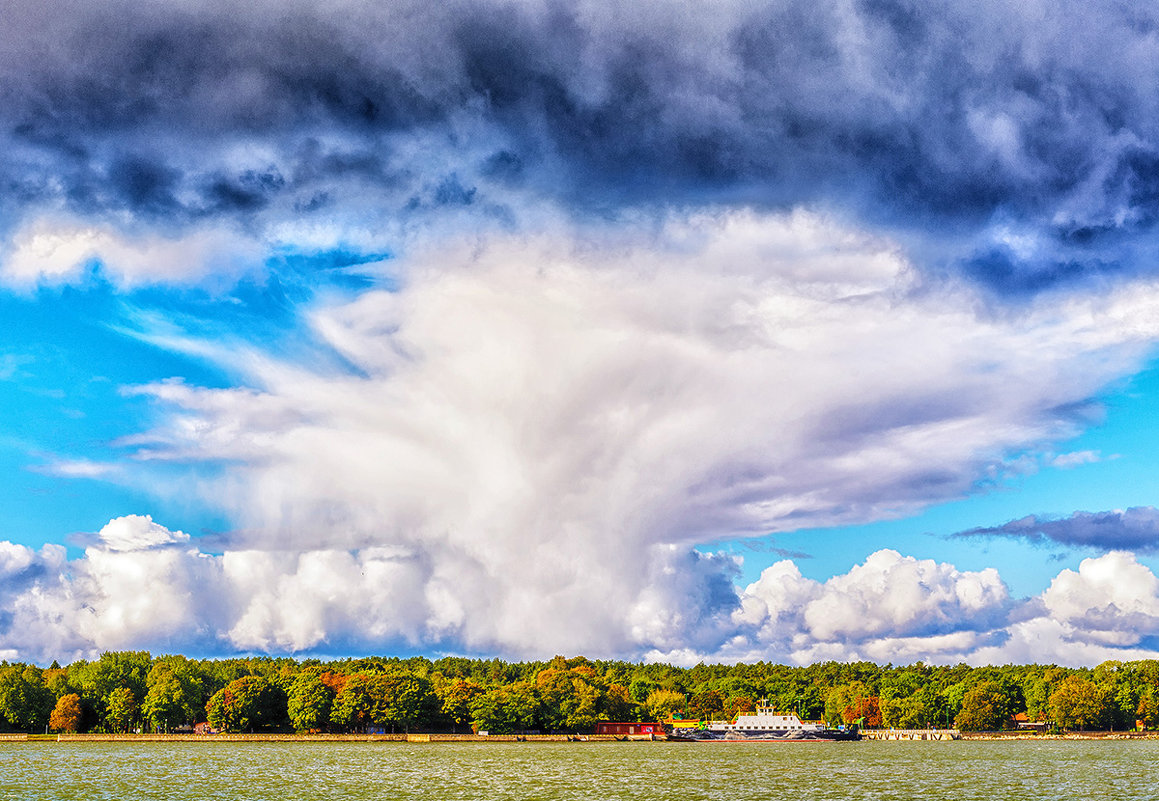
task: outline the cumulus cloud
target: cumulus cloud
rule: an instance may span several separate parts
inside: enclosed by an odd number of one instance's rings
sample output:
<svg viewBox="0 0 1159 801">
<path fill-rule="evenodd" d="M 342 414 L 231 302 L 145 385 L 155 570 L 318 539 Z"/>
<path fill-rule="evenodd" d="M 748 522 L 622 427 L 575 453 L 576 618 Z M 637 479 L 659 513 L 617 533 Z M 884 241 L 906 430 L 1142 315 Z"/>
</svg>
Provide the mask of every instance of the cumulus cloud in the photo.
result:
<svg viewBox="0 0 1159 801">
<path fill-rule="evenodd" d="M 423 587 L 409 568 L 411 556 L 396 549 L 372 548 L 358 552 L 317 550 L 302 553 L 231 550 L 219 555 L 205 553 L 182 532 L 170 531 L 147 516 L 131 515 L 110 521 L 80 558 L 66 562 L 64 549 L 50 544 L 39 551 L 11 543 L 0 543 L 0 639 L 24 658 L 48 660 L 87 657 L 102 650 L 127 648 L 224 653 L 253 650 L 281 652 L 323 648 L 333 642 L 377 648 L 389 643 L 417 645 L 434 629 Z"/>
<path fill-rule="evenodd" d="M 292 216 L 366 229 L 407 218 L 465 213 L 506 225 L 548 200 L 579 214 L 654 206 L 745 202 L 773 208 L 815 202 L 843 208 L 860 221 L 900 229 L 934 268 L 947 261 L 1000 290 L 1020 293 L 1111 271 L 1151 270 L 1151 236 L 1159 206 L 1155 178 L 1159 147 L 1159 98 L 1143 66 L 1156 61 L 1155 12 L 1106 0 L 1012 7 L 982 3 L 717 3 L 702 8 L 669 1 L 629 10 L 604 0 L 567 3 L 470 0 L 441 4 L 162 2 L 143 13 L 135 3 L 77 0 L 66 13 L 44 13 L 42 5 L 22 0 L 6 5 L 6 38 L 0 45 L 0 115 L 5 133 L 0 168 L 6 214 L 11 221 L 64 211 L 119 226 L 145 222 L 167 233 L 226 219 L 259 231 L 275 228 Z"/>
<path fill-rule="evenodd" d="M 765 569 L 758 580 L 740 591 L 725 557 L 700 555 L 669 546 L 656 555 L 637 604 L 626 612 L 635 656 L 689 664 L 704 660 L 768 660 L 800 664 L 830 660 L 996 664 L 1014 661 L 1081 665 L 1113 659 L 1155 658 L 1159 631 L 1159 578 L 1125 552 L 1083 561 L 1077 571 L 1063 570 L 1039 598 L 1012 600 L 997 570 L 968 571 L 882 549 L 848 572 L 820 583 L 802 576 L 796 565 L 786 559 Z M 0 542 L 0 638 L 14 658 L 48 661 L 90 657 L 104 649 L 136 648 L 220 654 L 250 651 L 344 653 L 351 648 L 418 647 L 463 650 L 459 616 L 476 599 L 463 588 L 430 584 L 432 564 L 416 569 L 417 554 L 397 548 L 375 547 L 352 551 L 323 549 L 300 552 L 237 550 L 213 556 L 184 541 L 181 547 L 117 550 L 96 546 L 70 562 L 57 545 L 36 550 Z M 574 628 L 563 639 L 546 633 L 548 646 L 527 654 L 575 647 Z M 709 597 L 718 592 L 737 610 L 730 617 L 716 614 L 724 599 Z M 143 518 L 125 518 L 109 525 L 139 527 Z M 533 620 L 538 599 L 525 599 L 525 614 Z"/>
<path fill-rule="evenodd" d="M 726 646 L 728 651 L 743 659 L 779 658 L 801 663 L 832 659 L 870 659 L 878 661 L 925 659 L 937 662 L 969 653 L 1001 636 L 1013 603 L 996 569 L 965 573 L 948 564 L 905 557 L 893 550 L 880 550 L 849 571 L 823 583 L 804 578 L 795 564 L 786 559 L 765 569 L 758 580 L 742 591 L 742 610 L 734 617 L 741 635 Z"/>
<path fill-rule="evenodd" d="M 1008 638 L 1000 648 L 984 648 L 975 653 L 975 660 L 995 664 L 1009 662 L 1090 665 L 1110 660 L 1155 659 L 1159 643 L 1159 578 L 1128 552 L 1113 552 L 1099 557 L 1084 559 L 1076 570 L 1062 570 L 1044 593 L 1028 605 L 1008 629 Z"/>
<path fill-rule="evenodd" d="M 1092 547 L 1107 550 L 1124 550 L 1153 553 L 1159 550 L 1159 511 L 1153 507 L 1134 507 L 1123 510 L 1096 512 L 1077 511 L 1068 517 L 1054 518 L 1031 515 L 993 527 L 981 527 L 958 532 L 951 536 L 961 538 L 984 537 L 1012 537 L 1038 544 L 1050 543 L 1072 547 Z"/>
<path fill-rule="evenodd" d="M 960 628 L 965 620 L 978 627 L 993 628 L 994 620 L 986 618 L 1007 601 L 1007 592 L 996 570 L 991 568 L 975 573 L 961 573 L 950 565 L 903 557 L 889 550 L 876 553 L 845 575 L 828 581 L 822 596 L 809 604 L 804 613 L 805 623 L 818 639 L 851 641 L 860 638 L 875 638 L 887 632 L 896 636 L 940 634 Z"/>
<path fill-rule="evenodd" d="M 1064 568 L 1041 595 L 1028 599 L 1012 599 L 997 570 L 961 571 L 948 564 L 903 556 L 891 550 L 880 550 L 846 573 L 820 583 L 802 576 L 797 566 L 787 559 L 769 567 L 741 593 L 742 610 L 734 615 L 735 635 L 713 653 L 689 649 L 653 653 L 653 657 L 691 664 L 706 659 L 775 660 L 802 665 L 825 660 L 866 660 L 893 664 L 914 662 L 990 664 L 1039 663 L 1091 665 L 1110 660 L 1155 659 L 1159 651 L 1159 578 L 1130 553 L 1118 552 L 1082 561 L 1077 571 Z"/>
<path fill-rule="evenodd" d="M 1132 554 L 1116 551 L 1097 558 L 1083 559 L 1078 571 L 1064 570 L 1056 577 L 1043 595 L 1043 602 L 1051 618 L 1084 638 L 1095 637 L 1109 645 L 1136 645 L 1159 632 L 1159 579 L 1145 566 L 1138 563 Z"/>
<path fill-rule="evenodd" d="M 150 515 L 130 515 L 111 520 L 97 534 L 101 547 L 111 551 L 137 551 L 167 545 L 187 543 L 190 539 L 189 535 L 179 531 L 174 532 L 154 522 Z"/>
</svg>

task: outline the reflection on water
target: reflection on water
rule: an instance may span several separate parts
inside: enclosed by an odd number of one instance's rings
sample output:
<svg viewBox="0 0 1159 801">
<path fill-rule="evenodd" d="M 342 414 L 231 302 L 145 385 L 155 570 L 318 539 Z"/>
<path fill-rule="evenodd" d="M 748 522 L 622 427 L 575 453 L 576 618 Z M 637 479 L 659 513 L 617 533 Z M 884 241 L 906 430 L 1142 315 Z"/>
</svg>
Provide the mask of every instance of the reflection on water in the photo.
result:
<svg viewBox="0 0 1159 801">
<path fill-rule="evenodd" d="M 795 799 L 920 799 L 958 801 L 1013 798 L 1064 799 L 1156 797 L 1159 780 L 1159 742 L 1090 741 L 998 742 L 952 742 L 700 744 L 628 743 L 547 744 L 247 743 L 0 743 L 0 800 L 27 801 L 78 799 L 220 799 L 286 801 L 301 799 L 581 799 L 625 799 L 645 796 L 657 799 Z"/>
</svg>

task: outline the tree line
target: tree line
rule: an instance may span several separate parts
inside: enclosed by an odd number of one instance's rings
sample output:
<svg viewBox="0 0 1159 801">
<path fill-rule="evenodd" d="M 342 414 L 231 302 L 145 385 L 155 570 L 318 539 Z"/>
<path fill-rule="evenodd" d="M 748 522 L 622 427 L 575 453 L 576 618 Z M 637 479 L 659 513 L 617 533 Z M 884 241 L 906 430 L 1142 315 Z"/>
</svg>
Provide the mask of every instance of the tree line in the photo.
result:
<svg viewBox="0 0 1159 801">
<path fill-rule="evenodd" d="M 278 658 L 192 659 L 178 655 L 153 656 L 145 651 L 104 652 L 99 659 L 43 668 L 31 664 L 0 662 L 0 728 L 26 732 L 182 731 L 201 721 L 227 732 L 489 731 L 495 733 L 592 731 L 597 721 L 662 721 L 668 718 L 725 719 L 753 711 L 758 700 L 767 697 L 777 708 L 834 725 L 860 722 L 863 726 L 907 728 L 954 727 L 966 730 L 995 730 L 1012 727 L 1015 714 L 1065 730 L 1159 727 L 1159 661 L 1107 662 L 1093 668 L 1070 669 L 1052 665 L 983 667 L 824 662 L 800 668 L 766 663 L 690 667 L 557 657 L 549 661 L 518 662 L 450 657 L 438 659 L 377 657 L 335 660 Z"/>
</svg>

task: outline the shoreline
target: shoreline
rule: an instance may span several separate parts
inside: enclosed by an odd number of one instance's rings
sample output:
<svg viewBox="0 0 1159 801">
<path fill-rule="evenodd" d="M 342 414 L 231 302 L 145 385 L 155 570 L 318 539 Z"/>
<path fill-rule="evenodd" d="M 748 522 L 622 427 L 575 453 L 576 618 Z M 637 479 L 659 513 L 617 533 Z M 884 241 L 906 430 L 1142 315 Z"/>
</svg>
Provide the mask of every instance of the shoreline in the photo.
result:
<svg viewBox="0 0 1159 801">
<path fill-rule="evenodd" d="M 222 733 L 209 735 L 189 734 L 34 734 L 0 734 L 0 742 L 49 742 L 72 743 L 99 742 L 213 743 L 218 742 L 313 742 L 317 743 L 374 742 L 398 743 L 511 742 L 536 742 L 557 743 L 580 742 L 663 742 L 668 738 L 632 735 L 499 735 L 453 734 L 449 733 L 341 734 Z"/>
<path fill-rule="evenodd" d="M 208 735 L 186 734 L 42 734 L 0 733 L 0 742 L 53 743 L 105 743 L 109 742 L 170 743 L 398 743 L 558 743 L 673 742 L 662 736 L 586 735 L 489 735 L 434 733 L 390 734 L 216 734 Z M 1055 734 L 1008 732 L 961 732 L 953 740 L 1000 742 L 1123 740 L 1159 740 L 1159 732 L 1092 731 Z M 953 741 L 949 738 L 866 737 L 864 741 L 890 742 L 939 741 Z"/>
</svg>

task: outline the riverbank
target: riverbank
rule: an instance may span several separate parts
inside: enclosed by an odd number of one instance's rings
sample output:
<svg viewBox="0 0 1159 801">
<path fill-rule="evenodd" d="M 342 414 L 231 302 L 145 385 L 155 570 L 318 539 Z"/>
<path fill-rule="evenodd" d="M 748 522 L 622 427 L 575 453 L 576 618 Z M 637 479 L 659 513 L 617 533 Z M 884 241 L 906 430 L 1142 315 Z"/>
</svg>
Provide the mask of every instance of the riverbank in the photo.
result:
<svg viewBox="0 0 1159 801">
<path fill-rule="evenodd" d="M 586 742 L 664 741 L 666 737 L 645 735 L 573 735 L 562 734 L 542 735 L 490 735 L 435 733 L 357 734 L 277 734 L 271 733 L 249 734 L 230 734 L 220 733 L 207 735 L 187 734 L 61 734 L 55 735 L 0 734 L 0 742 L 11 741 L 88 743 L 113 742 L 208 743 L 219 742 L 306 742 L 329 743 L 372 742 L 446 743 L 479 742 L 484 743 L 539 742 L 553 743 Z"/>
<path fill-rule="evenodd" d="M 139 742 L 163 743 L 266 742 L 291 743 L 345 743 L 368 742 L 417 743 L 504 743 L 527 742 L 551 743 L 664 742 L 668 739 L 662 735 L 619 736 L 615 735 L 487 735 L 442 733 L 352 734 L 208 734 L 41 734 L 0 733 L 0 742 L 124 743 Z M 1159 740 L 1159 732 L 1094 731 L 1053 734 L 1030 732 L 962 732 L 954 730 L 866 730 L 862 732 L 866 740 L 889 742 L 945 740 L 1028 742 L 1055 740 Z"/>
</svg>

